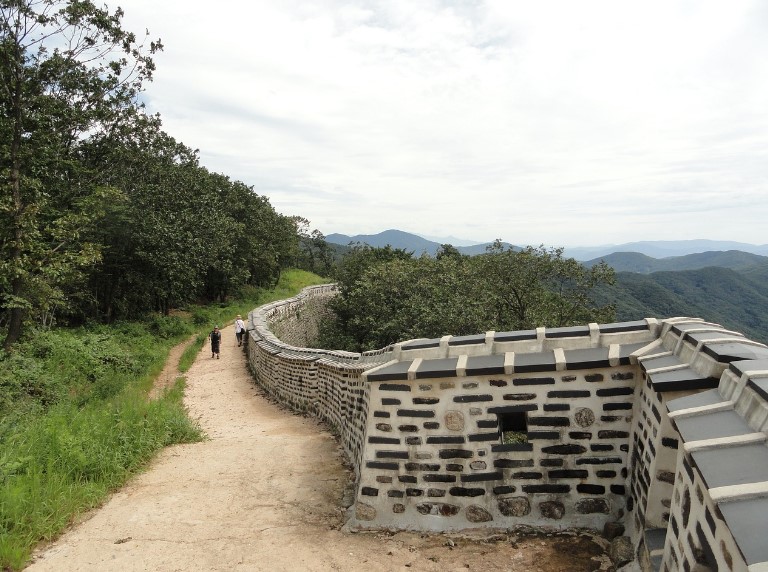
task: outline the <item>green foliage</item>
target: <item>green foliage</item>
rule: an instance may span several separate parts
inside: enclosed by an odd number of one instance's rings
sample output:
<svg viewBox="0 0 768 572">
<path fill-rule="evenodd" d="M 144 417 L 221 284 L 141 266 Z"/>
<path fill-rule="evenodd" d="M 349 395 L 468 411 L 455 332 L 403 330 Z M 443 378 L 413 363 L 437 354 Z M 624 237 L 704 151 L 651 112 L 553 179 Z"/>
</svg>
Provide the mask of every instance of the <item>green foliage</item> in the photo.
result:
<svg viewBox="0 0 768 572">
<path fill-rule="evenodd" d="M 675 272 L 659 272 L 646 275 L 624 272 L 617 273 L 617 285 L 612 288 L 601 287 L 594 293 L 597 300 L 616 305 L 619 320 L 633 320 L 649 317 L 661 318 L 683 316 L 702 318 L 740 332 L 759 341 L 768 342 L 768 297 L 764 288 L 764 273 L 766 266 L 761 265 L 748 268 L 741 272 L 715 267 Z"/>
<path fill-rule="evenodd" d="M 292 296 L 305 286 L 322 282 L 321 277 L 302 271 L 286 271 L 275 290 L 246 289 L 250 296 L 231 300 L 226 304 L 193 309 L 184 316 L 160 316 L 137 322 L 119 322 L 109 326 L 98 325 L 74 329 L 42 331 L 17 345 L 12 353 L 0 354 L 0 570 L 23 568 L 35 543 L 57 536 L 77 513 L 95 506 L 166 445 L 201 440 L 202 433 L 188 418 L 182 402 L 184 381 L 181 377 L 170 391 L 151 401 L 146 398 L 148 389 L 165 362 L 170 346 L 198 330 L 196 341 L 185 354 L 179 369 L 186 370 L 195 358 L 211 324 L 192 325 L 195 316 L 203 316 L 223 324 L 265 302 Z"/>
<path fill-rule="evenodd" d="M 498 240 L 485 255 L 467 258 L 445 244 L 435 259 L 425 256 L 414 258 L 408 252 L 389 248 L 358 247 L 345 256 L 339 273 L 340 295 L 330 303 L 335 315 L 321 325 L 319 345 L 358 351 L 377 349 L 398 341 L 422 337 L 433 338 L 448 334 L 465 335 L 490 330 L 504 331 L 534 328 L 538 326 L 563 326 L 595 321 L 611 321 L 614 309 L 609 305 L 596 306 L 589 295 L 595 285 L 613 281 L 612 270 L 603 264 L 587 269 L 574 260 L 562 258 L 562 249 L 529 248 L 522 250 L 505 249 Z"/>
</svg>

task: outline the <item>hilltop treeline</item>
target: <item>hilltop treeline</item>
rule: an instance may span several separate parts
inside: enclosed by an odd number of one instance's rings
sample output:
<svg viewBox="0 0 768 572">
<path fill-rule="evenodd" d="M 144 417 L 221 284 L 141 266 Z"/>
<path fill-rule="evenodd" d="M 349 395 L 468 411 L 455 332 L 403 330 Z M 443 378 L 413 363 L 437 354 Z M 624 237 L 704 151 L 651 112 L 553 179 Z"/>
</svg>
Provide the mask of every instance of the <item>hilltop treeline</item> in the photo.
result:
<svg viewBox="0 0 768 572">
<path fill-rule="evenodd" d="M 160 116 L 145 113 L 140 94 L 156 69 L 152 57 L 163 44 L 139 37 L 121 27 L 122 10 L 112 12 L 89 1 L 21 0 L 0 4 L 0 286 L 0 326 L 6 350 L 19 339 L 24 325 L 31 323 L 102 321 L 139 316 L 148 311 L 165 311 L 194 299 L 219 300 L 244 284 L 258 285 L 273 284 L 287 261 L 296 261 L 298 240 L 295 220 L 277 213 L 266 198 L 247 185 L 201 167 L 196 151 L 163 132 Z"/>
<path fill-rule="evenodd" d="M 425 255 L 415 259 L 409 251 L 390 247 L 378 248 L 357 244 L 344 254 L 337 272 L 340 293 L 329 303 L 333 313 L 321 326 L 319 343 L 322 347 L 361 351 L 377 349 L 398 341 L 416 338 L 436 338 L 447 334 L 460 335 L 476 334 L 490 330 L 501 331 L 533 329 L 540 326 L 555 327 L 614 320 L 615 308 L 611 303 L 595 304 L 590 295 L 597 286 L 613 284 L 614 271 L 605 264 L 597 264 L 588 269 L 573 259 L 565 258 L 561 248 L 528 247 L 521 250 L 506 247 L 497 240 L 484 254 L 470 257 L 462 254 L 452 245 L 442 245 L 435 258 Z"/>
</svg>

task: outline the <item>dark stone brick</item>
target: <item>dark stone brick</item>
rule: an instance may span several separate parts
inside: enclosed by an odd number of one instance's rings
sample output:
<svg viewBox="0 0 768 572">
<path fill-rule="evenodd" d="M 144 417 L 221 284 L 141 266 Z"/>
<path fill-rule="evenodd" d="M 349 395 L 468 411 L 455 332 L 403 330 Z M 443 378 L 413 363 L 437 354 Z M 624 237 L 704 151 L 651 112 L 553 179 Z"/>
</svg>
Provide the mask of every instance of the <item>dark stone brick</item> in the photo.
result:
<svg viewBox="0 0 768 572">
<path fill-rule="evenodd" d="M 610 470 L 599 470 L 595 473 L 598 478 L 615 478 L 617 475 L 616 471 Z"/>
<path fill-rule="evenodd" d="M 498 459 L 493 462 L 494 467 L 499 468 L 516 468 L 533 467 L 534 463 L 533 459 Z"/>
<path fill-rule="evenodd" d="M 567 417 L 528 417 L 528 426 L 538 426 L 561 427 L 570 425 L 570 419 Z"/>
<path fill-rule="evenodd" d="M 462 395 L 460 396 L 454 396 L 453 401 L 457 403 L 462 403 L 483 402 L 492 401 L 494 398 L 490 395 Z"/>
<path fill-rule="evenodd" d="M 403 491 L 395 490 L 389 490 L 387 494 L 388 497 L 393 498 L 402 498 L 404 497 L 404 493 Z"/>
<path fill-rule="evenodd" d="M 560 502 L 556 501 L 546 501 L 539 504 L 539 509 L 541 513 L 542 517 L 550 519 L 561 520 L 565 513 L 564 505 Z M 552 486 L 561 486 L 559 485 L 549 485 Z"/>
<path fill-rule="evenodd" d="M 456 482 L 456 475 L 428 474 L 422 477 L 422 480 L 426 482 L 434 482 L 451 483 Z"/>
<path fill-rule="evenodd" d="M 400 439 L 398 438 L 382 437 L 372 436 L 368 436 L 368 444 L 400 444 Z"/>
<path fill-rule="evenodd" d="M 499 441 L 499 434 L 496 432 L 493 433 L 484 433 L 472 434 L 468 435 L 468 440 L 471 442 L 478 442 Z"/>
<path fill-rule="evenodd" d="M 380 475 L 376 477 L 376 482 L 385 484 L 389 484 L 393 482 L 393 478 L 390 476 L 384 476 Z"/>
<path fill-rule="evenodd" d="M 535 485 L 531 484 L 532 485 L 523 485 L 522 488 L 523 492 L 530 493 L 546 493 L 551 494 L 566 493 L 570 492 L 571 488 L 570 485 L 564 484 L 539 484 Z"/>
<path fill-rule="evenodd" d="M 548 471 L 548 477 L 551 479 L 583 479 L 588 478 L 589 474 L 588 470 L 573 470 L 566 469 L 562 470 L 552 470 Z"/>
<path fill-rule="evenodd" d="M 376 451 L 376 458 L 405 459 L 410 458 L 408 452 L 402 451 Z"/>
<path fill-rule="evenodd" d="M 399 470 L 400 466 L 399 463 L 393 463 L 373 461 L 369 461 L 365 463 L 367 468 L 387 470 Z"/>
<path fill-rule="evenodd" d="M 401 425 L 397 428 L 402 432 L 416 432 L 420 429 L 415 425 Z"/>
<path fill-rule="evenodd" d="M 503 380 L 495 380 L 493 379 L 489 382 L 491 386 L 498 387 L 505 387 L 508 385 L 507 381 Z"/>
<path fill-rule="evenodd" d="M 374 417 L 381 418 L 387 418 L 391 417 L 389 412 L 381 411 L 374 411 Z"/>
<path fill-rule="evenodd" d="M 411 386 L 407 384 L 397 384 L 381 383 L 378 388 L 382 391 L 400 391 L 411 392 Z"/>
<path fill-rule="evenodd" d="M 483 482 L 488 481 L 503 480 L 503 472 L 493 472 L 491 473 L 479 473 L 464 475 L 461 476 L 461 481 L 465 483 L 476 482 Z"/>
<path fill-rule="evenodd" d="M 511 477 L 515 479 L 528 480 L 532 480 L 541 479 L 543 476 L 541 472 L 529 472 L 524 471 L 520 472 L 512 473 Z"/>
<path fill-rule="evenodd" d="M 496 444 L 491 446 L 492 452 L 529 452 L 533 450 L 533 445 L 529 443 L 522 443 L 518 444 Z"/>
<path fill-rule="evenodd" d="M 629 448 L 630 447 L 626 444 L 621 444 L 619 448 L 620 448 L 620 450 L 624 452 L 628 452 Z"/>
<path fill-rule="evenodd" d="M 508 485 L 501 485 L 493 487 L 493 493 L 497 495 L 510 494 L 516 492 L 516 487 Z"/>
<path fill-rule="evenodd" d="M 440 470 L 440 464 L 422 463 L 417 463 L 411 462 L 405 464 L 405 469 L 408 471 L 417 471 L 434 472 Z"/>
<path fill-rule="evenodd" d="M 605 486 L 600 485 L 586 484 L 577 484 L 577 492 L 585 494 L 605 494 Z"/>
<path fill-rule="evenodd" d="M 615 372 L 611 374 L 611 379 L 617 381 L 631 380 L 634 379 L 634 372 Z"/>
<path fill-rule="evenodd" d="M 658 470 L 656 476 L 659 481 L 664 482 L 670 484 L 674 484 L 675 480 L 675 473 L 668 471 Z"/>
<path fill-rule="evenodd" d="M 549 391 L 547 395 L 550 398 L 576 398 L 589 397 L 591 396 L 591 392 L 587 390 L 559 390 L 557 391 Z"/>
<path fill-rule="evenodd" d="M 590 444 L 590 450 L 593 452 L 600 452 L 613 451 L 615 447 L 611 444 L 598 444 L 592 443 L 594 444 Z"/>
<path fill-rule="evenodd" d="M 448 463 L 445 466 L 446 471 L 453 472 L 463 472 L 464 470 L 464 466 L 460 464 Z"/>
<path fill-rule="evenodd" d="M 392 428 L 391 424 L 385 423 L 378 423 L 375 425 L 377 429 L 383 432 L 391 432 Z"/>
<path fill-rule="evenodd" d="M 540 459 L 539 464 L 542 467 L 560 467 L 564 465 L 564 459 L 560 458 L 554 458 L 550 459 L 545 457 L 544 459 Z"/>
<path fill-rule="evenodd" d="M 621 495 L 623 495 L 622 496 L 626 494 L 626 490 L 624 485 L 610 485 L 610 492 L 614 494 Z"/>
<path fill-rule="evenodd" d="M 542 409 L 546 412 L 561 411 L 566 411 L 570 410 L 570 404 L 564 403 L 560 404 L 544 404 Z"/>
<path fill-rule="evenodd" d="M 541 448 L 543 453 L 562 455 L 581 454 L 586 452 L 586 448 L 581 445 L 575 444 L 563 444 L 559 445 L 555 445 Z"/>
<path fill-rule="evenodd" d="M 406 491 L 406 495 L 409 497 L 414 497 L 423 496 L 424 493 L 423 490 L 412 488 L 407 488 Z"/>
<path fill-rule="evenodd" d="M 413 397 L 412 401 L 414 405 L 430 405 L 439 403 L 439 398 L 433 397 Z"/>
<path fill-rule="evenodd" d="M 464 458 L 470 458 L 473 456 L 473 452 L 469 450 L 457 449 L 444 449 L 439 451 L 439 458 L 443 459 Z"/>
<path fill-rule="evenodd" d="M 597 389 L 596 393 L 597 396 L 607 397 L 612 396 L 633 395 L 634 391 L 634 387 L 614 387 L 610 388 Z"/>
<path fill-rule="evenodd" d="M 428 489 L 427 490 L 427 496 L 435 498 L 436 497 L 443 497 L 446 495 L 446 491 L 443 489 L 430 488 Z"/>
<path fill-rule="evenodd" d="M 666 437 L 663 437 L 661 441 L 662 445 L 669 448 L 674 449 L 678 449 L 679 444 L 677 439 L 670 438 Z"/>
<path fill-rule="evenodd" d="M 536 398 L 536 393 L 517 393 L 515 394 L 504 394 L 503 397 L 504 400 L 515 401 L 525 401 L 532 400 Z"/>
<path fill-rule="evenodd" d="M 621 416 L 612 416 L 604 415 L 600 417 L 601 421 L 606 422 L 615 422 L 620 421 L 624 418 Z"/>
<path fill-rule="evenodd" d="M 464 497 L 472 497 L 481 496 L 485 494 L 485 489 L 478 488 L 453 487 L 449 489 L 449 493 L 451 496 Z"/>
<path fill-rule="evenodd" d="M 435 412 L 430 410 L 415 410 L 399 409 L 396 414 L 400 417 L 407 417 L 428 418 L 435 417 Z"/>
<path fill-rule="evenodd" d="M 498 426 L 498 419 L 494 419 L 492 420 L 478 420 L 477 423 L 478 428 L 497 428 Z"/>
<path fill-rule="evenodd" d="M 416 506 L 416 511 L 423 515 L 448 516 L 455 516 L 459 511 L 460 507 L 453 505 L 442 503 L 419 503 Z"/>
<path fill-rule="evenodd" d="M 661 416 L 655 404 L 651 404 L 651 410 L 658 423 L 662 422 L 661 421 Z"/>
<path fill-rule="evenodd" d="M 599 382 L 604 380 L 604 378 L 603 374 L 597 373 L 593 374 L 588 374 L 584 376 L 585 380 L 586 381 L 591 383 L 594 382 Z"/>
<path fill-rule="evenodd" d="M 625 439 L 629 437 L 629 433 L 626 431 L 606 430 L 602 430 L 597 432 L 600 439 L 619 439 L 617 438 Z"/>
<path fill-rule="evenodd" d="M 361 488 L 361 495 L 368 496 L 378 496 L 379 490 L 375 488 L 366 486 Z"/>
<path fill-rule="evenodd" d="M 417 478 L 415 476 L 409 475 L 399 475 L 398 478 L 399 482 L 406 483 L 415 483 L 417 482 Z"/>
<path fill-rule="evenodd" d="M 405 505 L 404 505 L 400 503 L 394 503 L 392 509 L 394 514 L 400 514 L 404 512 L 405 510 Z"/>
<path fill-rule="evenodd" d="M 555 384 L 555 379 L 551 377 L 547 377 L 543 378 L 523 378 L 513 379 L 513 386 L 523 386 L 546 385 L 550 385 Z"/>
<path fill-rule="evenodd" d="M 530 502 L 526 497 L 516 497 L 512 498 L 498 499 L 497 505 L 500 513 L 505 516 L 520 517 L 528 515 L 531 511 Z"/>
<path fill-rule="evenodd" d="M 534 440 L 560 440 L 561 436 L 559 431 L 527 431 L 527 438 L 529 441 Z"/>
<path fill-rule="evenodd" d="M 592 437 L 592 433 L 590 432 L 583 432 L 573 431 L 568 433 L 570 438 L 578 440 L 589 439 L 593 438 Z"/>
<path fill-rule="evenodd" d="M 602 405 L 604 411 L 610 411 L 631 410 L 634 404 L 631 403 L 606 403 Z"/>
<path fill-rule="evenodd" d="M 493 407 L 489 407 L 487 411 L 489 415 L 490 414 L 496 414 L 517 413 L 521 412 L 534 411 L 538 409 L 538 405 L 534 404 L 523 404 L 521 405 L 514 405 Z"/>
<path fill-rule="evenodd" d="M 462 388 L 465 389 L 474 389 L 478 388 L 479 384 L 476 382 L 466 382 L 462 384 Z"/>
<path fill-rule="evenodd" d="M 432 437 L 427 437 L 426 442 L 429 444 L 463 444 L 465 441 L 463 436 L 430 436 Z"/>
<path fill-rule="evenodd" d="M 623 462 L 621 458 L 617 457 L 584 457 L 576 460 L 576 465 L 595 465 L 616 464 L 620 464 Z"/>
<path fill-rule="evenodd" d="M 393 398 L 382 398 L 382 405 L 400 405 L 401 401 L 399 399 Z"/>
<path fill-rule="evenodd" d="M 583 499 L 578 501 L 575 506 L 576 512 L 583 514 L 596 514 L 594 513 L 610 514 L 610 509 L 606 499 L 596 499 Z"/>
<path fill-rule="evenodd" d="M 432 430 L 439 429 L 441 425 L 437 422 L 426 422 L 422 424 L 425 429 Z"/>
<path fill-rule="evenodd" d="M 421 445 L 423 440 L 419 437 L 409 436 L 405 438 L 405 441 L 407 445 Z"/>
<path fill-rule="evenodd" d="M 572 375 L 565 375 L 561 377 L 561 381 L 566 383 L 576 381 L 577 377 L 578 376 Z"/>
</svg>

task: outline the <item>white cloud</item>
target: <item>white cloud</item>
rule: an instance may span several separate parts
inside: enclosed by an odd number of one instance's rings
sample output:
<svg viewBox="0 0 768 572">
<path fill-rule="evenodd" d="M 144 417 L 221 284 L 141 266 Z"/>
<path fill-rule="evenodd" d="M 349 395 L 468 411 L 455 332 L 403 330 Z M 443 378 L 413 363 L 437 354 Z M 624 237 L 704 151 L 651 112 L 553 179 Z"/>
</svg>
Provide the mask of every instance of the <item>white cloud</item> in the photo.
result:
<svg viewBox="0 0 768 572">
<path fill-rule="evenodd" d="M 768 213 L 768 116 L 764 109 L 768 94 L 768 10 L 757 0 L 620 3 L 605 0 L 528 2 L 411 0 L 223 1 L 214 8 L 201 2 L 124 0 L 127 27 L 161 37 L 167 49 L 157 57 L 158 71 L 147 92 L 150 109 L 161 112 L 168 131 L 189 146 L 199 148 L 204 165 L 255 186 L 280 212 L 303 215 L 324 232 L 373 233 L 390 227 L 439 236 L 450 234 L 488 240 L 499 237 L 515 243 L 590 244 L 636 240 L 697 237 L 767 242 L 760 228 Z"/>
</svg>

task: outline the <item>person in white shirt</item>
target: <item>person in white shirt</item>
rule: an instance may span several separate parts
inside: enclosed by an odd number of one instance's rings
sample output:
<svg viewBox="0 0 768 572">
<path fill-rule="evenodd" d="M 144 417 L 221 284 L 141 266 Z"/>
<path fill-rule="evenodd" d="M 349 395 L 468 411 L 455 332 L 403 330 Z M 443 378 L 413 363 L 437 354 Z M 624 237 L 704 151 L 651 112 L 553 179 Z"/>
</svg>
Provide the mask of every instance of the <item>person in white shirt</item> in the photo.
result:
<svg viewBox="0 0 768 572">
<path fill-rule="evenodd" d="M 244 322 L 242 319 L 241 315 L 237 315 L 235 322 L 235 332 L 238 344 L 238 347 L 242 346 L 243 338 L 246 332 L 246 327 Z"/>
</svg>

